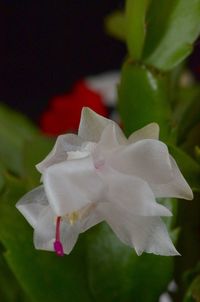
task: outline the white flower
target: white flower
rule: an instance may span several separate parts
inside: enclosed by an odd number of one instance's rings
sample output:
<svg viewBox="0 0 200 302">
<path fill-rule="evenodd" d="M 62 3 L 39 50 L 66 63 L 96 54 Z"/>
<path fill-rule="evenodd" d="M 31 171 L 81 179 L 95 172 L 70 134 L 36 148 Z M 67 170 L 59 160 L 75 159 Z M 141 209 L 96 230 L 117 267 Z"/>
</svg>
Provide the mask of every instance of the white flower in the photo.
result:
<svg viewBox="0 0 200 302">
<path fill-rule="evenodd" d="M 111 121 L 100 116 L 88 108 L 83 108 L 78 135 L 68 134 L 59 136 L 53 149 L 43 161 L 37 165 L 37 169 L 41 172 L 43 185 L 28 193 L 17 203 L 17 207 L 34 229 L 34 244 L 37 249 L 50 250 L 56 250 L 57 254 L 70 253 L 77 240 L 79 234 L 85 231 L 101 221 L 106 221 L 122 242 L 135 248 L 139 256 L 143 251 L 163 255 L 177 255 L 178 253 L 172 243 L 160 216 L 171 216 L 170 210 L 155 201 L 157 197 L 176 197 L 188 199 L 193 199 L 192 192 L 179 170 L 174 159 L 170 156 L 166 145 L 158 140 L 159 130 L 158 125 L 153 123 L 133 133 L 127 140 L 118 125 Z"/>
</svg>

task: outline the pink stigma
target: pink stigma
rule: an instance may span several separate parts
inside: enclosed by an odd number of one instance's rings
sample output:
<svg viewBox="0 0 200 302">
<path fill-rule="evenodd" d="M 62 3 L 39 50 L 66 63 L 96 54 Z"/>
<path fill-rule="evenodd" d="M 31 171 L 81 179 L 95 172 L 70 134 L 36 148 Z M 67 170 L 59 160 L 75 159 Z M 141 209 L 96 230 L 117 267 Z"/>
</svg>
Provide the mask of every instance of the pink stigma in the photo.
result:
<svg viewBox="0 0 200 302">
<path fill-rule="evenodd" d="M 63 246 L 60 240 L 60 228 L 61 216 L 58 216 L 56 220 L 56 232 L 55 236 L 54 249 L 57 255 L 60 256 L 64 256 Z"/>
</svg>

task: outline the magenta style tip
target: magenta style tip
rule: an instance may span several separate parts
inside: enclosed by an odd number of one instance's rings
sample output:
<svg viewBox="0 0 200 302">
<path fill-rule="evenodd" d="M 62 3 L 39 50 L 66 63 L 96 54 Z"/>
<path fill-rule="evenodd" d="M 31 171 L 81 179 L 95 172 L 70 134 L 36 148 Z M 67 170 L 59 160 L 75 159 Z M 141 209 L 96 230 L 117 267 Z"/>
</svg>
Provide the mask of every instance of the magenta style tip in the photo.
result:
<svg viewBox="0 0 200 302">
<path fill-rule="evenodd" d="M 59 241 L 55 241 L 54 244 L 54 249 L 57 255 L 60 256 L 64 256 L 64 253 L 62 243 Z"/>
</svg>

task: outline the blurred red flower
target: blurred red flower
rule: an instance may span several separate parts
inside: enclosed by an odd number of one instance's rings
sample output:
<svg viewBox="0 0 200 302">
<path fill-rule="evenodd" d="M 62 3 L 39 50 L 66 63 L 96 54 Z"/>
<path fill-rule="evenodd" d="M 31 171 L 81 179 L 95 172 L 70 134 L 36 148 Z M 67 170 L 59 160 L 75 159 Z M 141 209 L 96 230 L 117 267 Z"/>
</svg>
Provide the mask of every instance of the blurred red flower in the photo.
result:
<svg viewBox="0 0 200 302">
<path fill-rule="evenodd" d="M 56 96 L 50 101 L 50 105 L 47 111 L 43 113 L 40 119 L 40 125 L 41 129 L 45 134 L 52 135 L 58 135 L 67 132 L 77 132 L 79 124 L 81 111 L 82 107 L 86 106 L 97 112 L 97 113 L 106 117 L 108 116 L 108 112 L 106 107 L 102 99 L 101 95 L 90 89 L 85 85 L 84 81 L 79 81 L 74 87 L 71 93 L 58 96 Z"/>
</svg>

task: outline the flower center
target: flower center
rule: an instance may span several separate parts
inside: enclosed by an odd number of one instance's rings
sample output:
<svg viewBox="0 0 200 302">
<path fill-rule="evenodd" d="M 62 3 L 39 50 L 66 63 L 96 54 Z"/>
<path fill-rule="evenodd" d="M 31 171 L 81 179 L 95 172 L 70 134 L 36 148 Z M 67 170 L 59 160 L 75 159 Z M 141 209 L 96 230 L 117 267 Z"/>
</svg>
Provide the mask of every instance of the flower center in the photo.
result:
<svg viewBox="0 0 200 302">
<path fill-rule="evenodd" d="M 80 218 L 80 214 L 79 211 L 75 211 L 70 214 L 67 214 L 66 217 L 71 225 L 72 225 Z"/>
<path fill-rule="evenodd" d="M 78 220 L 85 219 L 91 212 L 92 211 L 95 209 L 96 205 L 95 203 L 91 202 L 89 203 L 85 206 L 81 208 L 82 209 L 69 213 L 71 214 L 64 214 L 66 215 L 62 216 L 62 219 L 66 219 L 71 225 L 75 224 Z"/>
<path fill-rule="evenodd" d="M 96 208 L 96 204 L 91 202 L 89 204 L 77 211 L 72 212 L 69 214 L 65 214 L 64 216 L 60 216 L 56 217 L 56 228 L 55 235 L 54 250 L 58 256 L 64 256 L 64 251 L 63 246 L 61 242 L 60 235 L 60 225 L 62 221 L 63 220 L 67 220 L 68 223 L 70 223 L 70 225 L 74 225 L 77 221 L 85 218 Z"/>
</svg>

